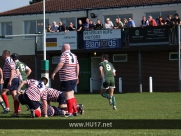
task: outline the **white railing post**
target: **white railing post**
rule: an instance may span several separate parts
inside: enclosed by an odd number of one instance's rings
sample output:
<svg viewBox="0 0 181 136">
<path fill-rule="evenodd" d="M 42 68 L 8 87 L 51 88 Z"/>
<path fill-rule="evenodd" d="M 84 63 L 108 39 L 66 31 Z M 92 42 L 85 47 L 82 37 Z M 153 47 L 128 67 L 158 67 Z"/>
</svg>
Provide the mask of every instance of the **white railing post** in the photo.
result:
<svg viewBox="0 0 181 136">
<path fill-rule="evenodd" d="M 122 78 L 120 76 L 119 81 L 119 92 L 122 93 Z"/>
<path fill-rule="evenodd" d="M 142 84 L 140 84 L 140 93 L 142 93 Z"/>
<path fill-rule="evenodd" d="M 92 87 L 92 78 L 90 78 L 90 93 L 92 93 L 93 92 Z"/>
<path fill-rule="evenodd" d="M 152 77 L 149 77 L 149 92 L 152 93 L 153 91 L 152 81 Z"/>
</svg>

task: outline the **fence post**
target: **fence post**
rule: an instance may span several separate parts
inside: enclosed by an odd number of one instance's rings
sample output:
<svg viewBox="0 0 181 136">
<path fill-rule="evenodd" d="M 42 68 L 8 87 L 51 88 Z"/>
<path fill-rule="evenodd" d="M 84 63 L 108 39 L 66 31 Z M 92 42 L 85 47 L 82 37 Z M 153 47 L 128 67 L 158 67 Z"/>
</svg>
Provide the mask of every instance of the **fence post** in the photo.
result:
<svg viewBox="0 0 181 136">
<path fill-rule="evenodd" d="M 93 92 L 92 87 L 92 78 L 90 78 L 90 93 L 92 93 Z"/>
<path fill-rule="evenodd" d="M 119 81 L 119 92 L 122 93 L 122 78 L 120 76 Z"/>
<path fill-rule="evenodd" d="M 152 77 L 149 77 L 149 92 L 152 93 L 153 91 L 152 81 Z"/>
</svg>

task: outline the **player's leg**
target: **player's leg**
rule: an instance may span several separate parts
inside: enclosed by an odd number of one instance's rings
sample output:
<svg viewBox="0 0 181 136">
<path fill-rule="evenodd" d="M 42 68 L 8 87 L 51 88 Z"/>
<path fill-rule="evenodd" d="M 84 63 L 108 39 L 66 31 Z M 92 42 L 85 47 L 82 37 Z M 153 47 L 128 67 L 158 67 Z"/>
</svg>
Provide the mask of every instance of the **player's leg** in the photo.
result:
<svg viewBox="0 0 181 136">
<path fill-rule="evenodd" d="M 78 104 L 77 107 L 78 112 L 82 115 L 84 115 L 84 105 L 82 104 Z"/>
<path fill-rule="evenodd" d="M 28 105 L 30 108 L 31 117 L 33 118 L 37 117 L 41 117 L 41 111 L 40 107 L 39 102 L 29 100 Z"/>
<path fill-rule="evenodd" d="M 8 113 L 8 111 L 4 102 L 2 98 L 0 96 L 0 105 L 2 106 L 3 110 L 1 113 L 4 114 Z"/>
<path fill-rule="evenodd" d="M 110 82 L 109 91 L 109 95 L 110 95 L 113 107 L 114 110 L 118 109 L 116 107 L 116 100 L 114 96 L 113 97 L 115 85 L 115 80 L 113 76 L 111 79 L 110 77 Z"/>
<path fill-rule="evenodd" d="M 103 79 L 101 87 L 101 92 L 100 90 L 101 95 L 105 98 L 110 99 L 109 93 L 108 95 L 106 92 L 106 91 L 109 87 L 108 86 L 109 84 L 107 80 Z"/>
<path fill-rule="evenodd" d="M 77 115 L 77 109 L 75 108 L 77 104 L 76 99 L 74 96 L 74 89 L 76 84 L 76 80 L 71 80 L 69 81 L 62 81 L 61 84 L 61 89 L 65 97 L 67 105 L 68 111 L 69 116 Z"/>
<path fill-rule="evenodd" d="M 9 79 L 6 79 L 3 85 L 3 88 L 1 94 L 3 100 L 5 104 L 8 111 L 10 111 L 9 100 L 8 102 L 7 92 L 9 91 L 8 86 Z"/>
<path fill-rule="evenodd" d="M 18 78 L 14 78 L 12 81 L 12 84 L 10 88 L 9 89 L 11 92 L 12 97 L 14 100 L 14 112 L 13 116 L 16 117 L 18 117 L 18 114 L 19 104 L 18 100 L 15 99 L 16 94 L 17 96 L 17 91 L 19 84 L 19 79 Z"/>
<path fill-rule="evenodd" d="M 8 111 L 4 102 L 2 98 L 0 96 L 0 105 L 2 106 L 3 110 L 2 114 L 4 114 L 8 113 Z M 3 88 L 3 84 L 0 84 L 0 94 Z"/>
</svg>

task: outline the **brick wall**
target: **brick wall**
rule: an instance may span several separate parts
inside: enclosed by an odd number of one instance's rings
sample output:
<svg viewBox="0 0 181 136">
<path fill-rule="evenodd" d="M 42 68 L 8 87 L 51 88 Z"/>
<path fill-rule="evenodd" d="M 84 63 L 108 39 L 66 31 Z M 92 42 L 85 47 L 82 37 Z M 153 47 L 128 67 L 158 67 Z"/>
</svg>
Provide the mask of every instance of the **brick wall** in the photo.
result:
<svg viewBox="0 0 181 136">
<path fill-rule="evenodd" d="M 173 92 L 178 91 L 178 62 L 177 60 L 171 61 L 169 59 L 169 51 L 143 51 L 141 52 L 142 60 L 142 88 L 143 92 L 148 92 L 149 90 L 149 77 L 152 76 L 153 80 L 153 92 Z M 138 58 L 138 51 L 133 51 L 131 52 L 120 52 L 123 54 L 127 53 L 128 57 L 128 61 L 126 62 L 113 62 L 114 65 L 116 69 L 116 87 L 115 92 L 118 92 L 119 89 L 118 80 L 120 76 L 122 78 L 123 92 L 139 92 L 139 79 Z M 32 69 L 32 73 L 29 78 L 35 78 L 35 57 L 31 55 L 26 55 L 28 56 L 20 56 L 20 61 L 21 61 L 25 63 Z M 52 64 L 51 57 L 55 55 L 55 54 L 52 55 L 47 52 L 47 60 L 50 60 L 50 77 L 57 64 Z M 58 89 L 60 88 L 60 83 L 59 78 L 57 73 L 53 82 L 52 80 L 52 87 Z M 41 74 L 41 61 L 43 58 L 43 53 L 42 55 L 38 55 L 38 79 L 40 78 Z M 78 57 L 78 58 L 89 57 L 93 55 L 92 53 L 80 54 L 82 53 L 76 53 Z M 117 52 L 113 52 L 110 54 L 108 53 L 110 57 L 110 62 L 112 62 L 113 53 L 114 54 L 120 54 Z M 0 63 L 0 67 L 2 67 L 4 63 L 3 59 L 1 59 Z M 96 55 L 100 55 L 99 53 Z M 56 55 L 59 56 L 59 54 Z"/>
</svg>

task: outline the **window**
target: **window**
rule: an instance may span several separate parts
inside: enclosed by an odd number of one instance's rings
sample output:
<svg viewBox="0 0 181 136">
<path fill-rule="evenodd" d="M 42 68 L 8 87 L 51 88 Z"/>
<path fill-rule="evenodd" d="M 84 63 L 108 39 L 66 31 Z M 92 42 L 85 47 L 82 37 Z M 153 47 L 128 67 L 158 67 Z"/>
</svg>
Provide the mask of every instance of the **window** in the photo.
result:
<svg viewBox="0 0 181 136">
<path fill-rule="evenodd" d="M 52 59 L 52 64 L 58 64 L 59 62 L 59 56 L 53 56 Z"/>
<path fill-rule="evenodd" d="M 169 60 L 178 60 L 178 53 L 176 52 L 169 52 Z"/>
<path fill-rule="evenodd" d="M 120 15 L 108 15 L 104 16 L 104 20 L 106 20 L 106 18 L 110 18 L 110 19 L 113 23 L 114 24 L 116 18 L 121 18 L 122 23 L 124 18 L 129 19 L 127 18 L 132 18 L 132 14 L 122 14 Z"/>
<path fill-rule="evenodd" d="M 113 57 L 113 62 L 127 62 L 127 54 L 114 54 Z"/>
<path fill-rule="evenodd" d="M 25 34 L 34 34 L 39 32 L 43 33 L 43 20 L 31 20 L 27 21 L 24 21 L 24 28 Z M 47 18 L 45 21 L 45 25 L 46 27 L 49 23 L 49 21 Z"/>
<path fill-rule="evenodd" d="M 12 35 L 12 22 L 2 22 L 1 25 L 1 34 L 2 36 L 7 35 Z M 12 39 L 12 37 L 6 37 L 8 38 L 4 38 L 7 39 Z"/>
<path fill-rule="evenodd" d="M 75 27 L 77 26 L 76 22 L 77 24 L 76 19 L 77 18 L 61 18 L 60 21 L 62 21 L 62 22 L 65 27 L 69 27 L 70 22 L 72 22 Z"/>
<path fill-rule="evenodd" d="M 174 15 L 176 12 L 177 11 L 166 11 L 164 12 L 154 12 L 146 13 L 146 18 L 148 18 L 148 16 L 151 16 L 155 19 L 159 17 L 160 16 L 161 16 L 165 19 L 163 20 L 166 20 L 168 15 L 171 14 L 173 17 Z"/>
</svg>

